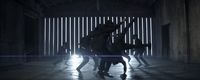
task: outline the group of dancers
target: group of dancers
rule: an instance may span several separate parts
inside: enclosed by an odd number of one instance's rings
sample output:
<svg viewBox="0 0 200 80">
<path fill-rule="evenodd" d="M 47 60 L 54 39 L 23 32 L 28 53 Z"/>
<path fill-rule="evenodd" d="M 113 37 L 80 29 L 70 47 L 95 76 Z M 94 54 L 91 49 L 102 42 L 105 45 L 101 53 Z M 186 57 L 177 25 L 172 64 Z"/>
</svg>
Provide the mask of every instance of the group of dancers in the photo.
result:
<svg viewBox="0 0 200 80">
<path fill-rule="evenodd" d="M 128 31 L 135 19 L 132 19 L 129 24 L 127 24 L 125 28 L 121 31 L 123 32 L 113 35 L 112 34 L 113 32 L 120 28 L 120 25 L 124 24 L 124 22 L 128 19 L 124 19 L 123 21 L 116 24 L 109 20 L 104 23 L 106 24 L 100 24 L 92 31 L 86 36 L 80 39 L 80 47 L 79 52 L 82 54 L 83 60 L 80 65 L 75 69 L 80 72 L 82 67 L 89 62 L 89 57 L 93 58 L 95 64 L 94 65 L 94 69 L 92 70 L 98 70 L 97 74 L 102 78 L 105 76 L 113 77 L 109 74 L 109 70 L 112 64 L 115 65 L 119 63 L 122 63 L 124 68 L 123 67 L 124 71 L 123 74 L 120 76 L 126 76 L 127 67 L 126 63 L 123 59 L 122 56 L 128 59 L 129 62 L 131 58 L 128 54 L 129 53 L 125 53 L 125 50 L 132 49 L 135 51 L 134 57 L 139 63 L 140 66 L 143 62 L 147 67 L 149 65 L 142 56 L 144 52 L 146 47 L 149 47 L 150 49 L 151 44 L 143 44 L 141 40 L 139 39 L 137 34 L 133 35 L 133 39 L 135 40 L 135 44 L 131 44 L 125 43 L 124 38 L 127 31 Z M 112 37 L 114 37 L 114 42 L 112 42 Z"/>
</svg>

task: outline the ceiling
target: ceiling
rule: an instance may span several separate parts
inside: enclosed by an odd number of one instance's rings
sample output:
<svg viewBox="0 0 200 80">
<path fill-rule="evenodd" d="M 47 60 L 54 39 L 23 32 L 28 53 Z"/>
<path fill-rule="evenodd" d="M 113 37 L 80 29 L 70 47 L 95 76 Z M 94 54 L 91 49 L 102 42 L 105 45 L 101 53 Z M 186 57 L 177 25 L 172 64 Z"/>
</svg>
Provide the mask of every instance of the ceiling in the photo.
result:
<svg viewBox="0 0 200 80">
<path fill-rule="evenodd" d="M 46 8 L 50 8 L 60 5 L 64 5 L 68 4 L 72 5 L 76 3 L 82 2 L 93 1 L 94 1 L 96 0 L 93 0 L 35 0 L 41 3 L 44 7 L 46 10 Z M 123 2 L 139 6 L 144 6 L 148 7 L 153 5 L 153 3 L 157 0 L 97 0 L 96 1 L 97 2 L 103 3 L 108 2 L 114 2 L 112 3 L 117 2 Z"/>
</svg>

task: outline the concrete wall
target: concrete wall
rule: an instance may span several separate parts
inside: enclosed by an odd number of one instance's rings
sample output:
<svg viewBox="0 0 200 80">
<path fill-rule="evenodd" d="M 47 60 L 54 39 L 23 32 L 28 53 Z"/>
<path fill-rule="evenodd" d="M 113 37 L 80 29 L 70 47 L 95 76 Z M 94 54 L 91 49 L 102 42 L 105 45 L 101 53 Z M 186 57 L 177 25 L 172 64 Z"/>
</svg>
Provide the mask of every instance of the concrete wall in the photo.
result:
<svg viewBox="0 0 200 80">
<path fill-rule="evenodd" d="M 19 55 L 23 55 L 27 52 L 25 50 L 29 44 L 25 43 L 27 41 L 25 40 L 26 36 L 25 35 L 27 34 L 25 29 L 31 29 L 30 26 L 26 26 L 26 17 L 28 17 L 31 19 L 36 20 L 40 20 L 41 16 L 42 13 L 41 13 L 40 9 L 36 9 L 38 8 L 37 5 L 28 4 L 26 5 L 22 2 L 18 2 L 17 0 L 1 0 L 0 5 L 1 5 L 0 8 L 1 23 L 0 28 L 1 29 L 0 34 L 0 55 L 15 55 L 15 56 Z M 32 24 L 29 25 L 36 25 L 35 28 L 31 28 L 34 29 L 36 29 L 40 27 L 40 26 L 41 25 L 32 23 Z M 39 41 L 39 35 L 36 35 L 34 40 L 38 40 Z M 38 33 L 39 33 L 39 30 L 34 31 Z M 36 44 L 36 45 L 40 45 L 38 44 L 40 43 Z M 28 5 L 30 5 L 31 6 L 26 6 Z M 34 2 L 29 2 L 32 3 Z M 26 2 L 28 2 L 27 0 Z M 31 32 L 30 34 L 32 34 Z M 38 47 L 40 46 L 36 46 Z M 1 59 L 3 59 L 2 57 Z"/>
<path fill-rule="evenodd" d="M 155 54 L 156 53 L 159 55 L 157 56 L 162 56 L 162 44 L 161 42 L 163 41 L 161 37 L 162 37 L 162 31 L 161 33 L 162 25 L 169 24 L 170 24 L 169 29 L 169 35 L 170 39 L 169 44 L 170 46 L 169 51 L 170 55 L 169 58 L 173 60 L 184 62 L 188 62 L 189 61 L 192 63 L 199 63 L 200 61 L 200 53 L 199 55 L 200 49 L 200 36 L 196 34 L 198 34 L 200 29 L 199 28 L 200 25 L 198 21 L 199 21 L 200 11 L 200 7 L 198 4 L 200 1 L 198 0 L 188 0 L 189 3 L 188 3 L 184 0 L 158 0 L 157 3 L 156 5 L 155 3 L 155 18 L 154 22 L 155 22 L 154 30 L 158 32 L 154 32 L 155 38 L 155 40 L 158 40 L 156 44 L 157 48 L 156 46 Z M 188 13 L 187 11 L 188 9 Z"/>
<path fill-rule="evenodd" d="M 189 11 L 188 9 L 189 13 L 189 23 L 190 39 L 190 50 L 191 52 L 190 51 L 191 57 L 191 62 L 198 63 L 200 63 L 200 34 L 199 36 L 200 32 L 200 4 L 199 6 L 200 0 L 187 0 L 189 1 L 188 5 L 189 3 Z"/>
</svg>

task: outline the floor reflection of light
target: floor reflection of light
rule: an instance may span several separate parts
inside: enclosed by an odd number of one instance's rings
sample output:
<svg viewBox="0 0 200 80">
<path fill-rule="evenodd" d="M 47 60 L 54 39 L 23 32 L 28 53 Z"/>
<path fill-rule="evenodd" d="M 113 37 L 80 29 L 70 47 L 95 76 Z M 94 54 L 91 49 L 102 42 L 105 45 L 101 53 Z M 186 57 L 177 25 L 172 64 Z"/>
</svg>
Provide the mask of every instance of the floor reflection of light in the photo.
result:
<svg viewBox="0 0 200 80">
<path fill-rule="evenodd" d="M 82 59 L 79 55 L 73 54 L 75 55 L 72 55 L 69 61 L 71 63 L 72 77 L 74 80 L 81 78 L 79 77 L 80 75 L 79 71 L 78 73 L 76 69 L 82 61 Z"/>
<path fill-rule="evenodd" d="M 80 56 L 75 54 L 71 56 L 71 61 L 73 69 L 76 69 L 81 62 L 82 60 L 82 58 L 78 57 Z"/>
<path fill-rule="evenodd" d="M 123 60 L 126 62 L 127 68 L 127 72 L 129 68 L 129 62 L 127 58 L 122 56 Z"/>
</svg>

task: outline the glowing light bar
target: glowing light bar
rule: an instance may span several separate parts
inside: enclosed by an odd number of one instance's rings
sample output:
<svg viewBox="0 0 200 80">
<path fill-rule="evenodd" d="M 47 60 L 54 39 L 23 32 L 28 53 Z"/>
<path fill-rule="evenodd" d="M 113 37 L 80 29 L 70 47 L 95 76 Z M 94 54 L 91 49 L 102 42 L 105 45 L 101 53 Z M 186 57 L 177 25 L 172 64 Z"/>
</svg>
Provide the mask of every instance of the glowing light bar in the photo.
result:
<svg viewBox="0 0 200 80">
<path fill-rule="evenodd" d="M 146 44 L 148 44 L 148 39 L 149 41 L 148 34 L 148 22 L 147 18 L 145 18 L 146 24 Z M 149 48 L 146 47 L 147 52 L 146 50 L 147 53 L 147 57 L 149 54 Z"/>
<path fill-rule="evenodd" d="M 120 33 L 122 33 L 122 25 L 120 25 Z M 122 17 L 120 17 L 120 22 L 122 22 Z"/>
<path fill-rule="evenodd" d="M 55 19 L 53 17 L 53 40 L 52 38 L 53 42 L 53 44 L 52 48 L 53 46 L 52 51 L 54 57 L 54 51 L 55 53 L 54 48 L 55 44 L 54 46 L 55 42 Z"/>
<path fill-rule="evenodd" d="M 50 41 L 51 41 L 50 39 L 51 35 L 50 34 L 51 30 L 50 32 L 51 28 L 50 30 L 51 27 L 50 22 L 51 24 L 51 19 L 49 17 L 49 21 L 48 24 L 49 22 L 48 29 L 49 29 L 48 32 L 48 37 L 49 35 L 48 40 L 48 56 L 50 56 Z"/>
<path fill-rule="evenodd" d="M 71 38 L 72 40 L 71 34 L 72 36 L 71 32 L 72 28 L 71 30 L 72 26 L 71 24 L 72 20 L 71 22 L 71 17 L 69 17 L 69 37 L 70 35 L 69 41 L 70 47 L 69 45 L 70 51 L 71 49 L 72 51 L 72 45 L 71 47 L 72 43 Z M 71 51 L 70 52 L 70 55 L 72 55 Z"/>
<path fill-rule="evenodd" d="M 73 35 L 74 39 L 74 47 L 73 45 L 74 49 L 74 53 L 72 54 L 76 54 L 76 18 L 74 16 L 74 23 L 73 21 L 74 25 L 74 37 Z M 87 30 L 88 30 L 88 29 L 87 28 Z"/>
<path fill-rule="evenodd" d="M 95 29 L 97 26 L 97 17 L 95 17 Z"/>
<path fill-rule="evenodd" d="M 84 17 L 82 17 L 82 36 L 83 38 L 85 33 L 84 32 Z"/>
<path fill-rule="evenodd" d="M 78 17 L 78 45 L 77 43 L 78 47 L 79 48 L 80 48 L 80 44 L 79 46 L 80 40 L 80 17 Z"/>
<path fill-rule="evenodd" d="M 150 32 L 151 44 L 151 56 L 153 56 L 153 51 L 152 48 L 153 50 L 152 41 L 152 18 L 150 18 Z"/>
<path fill-rule="evenodd" d="M 103 24 L 105 24 L 105 17 L 103 17 Z"/>
<path fill-rule="evenodd" d="M 86 35 L 88 35 L 88 17 L 86 17 Z"/>
<path fill-rule="evenodd" d="M 93 18 L 91 16 L 90 20 L 91 26 L 90 30 L 91 29 L 90 31 L 93 31 Z"/>
<path fill-rule="evenodd" d="M 56 54 L 59 50 L 59 18 L 57 18 L 57 51 Z"/>
<path fill-rule="evenodd" d="M 46 56 L 46 37 L 47 39 L 46 34 L 46 18 L 44 18 L 44 56 Z"/>
<path fill-rule="evenodd" d="M 60 45 L 63 46 L 63 17 L 61 17 L 61 32 L 60 30 L 61 34 L 61 40 Z"/>
<path fill-rule="evenodd" d="M 68 26 L 67 22 L 68 20 L 66 16 L 65 19 L 65 42 L 69 42 L 67 40 L 67 31 L 68 33 L 67 24 Z"/>
</svg>

